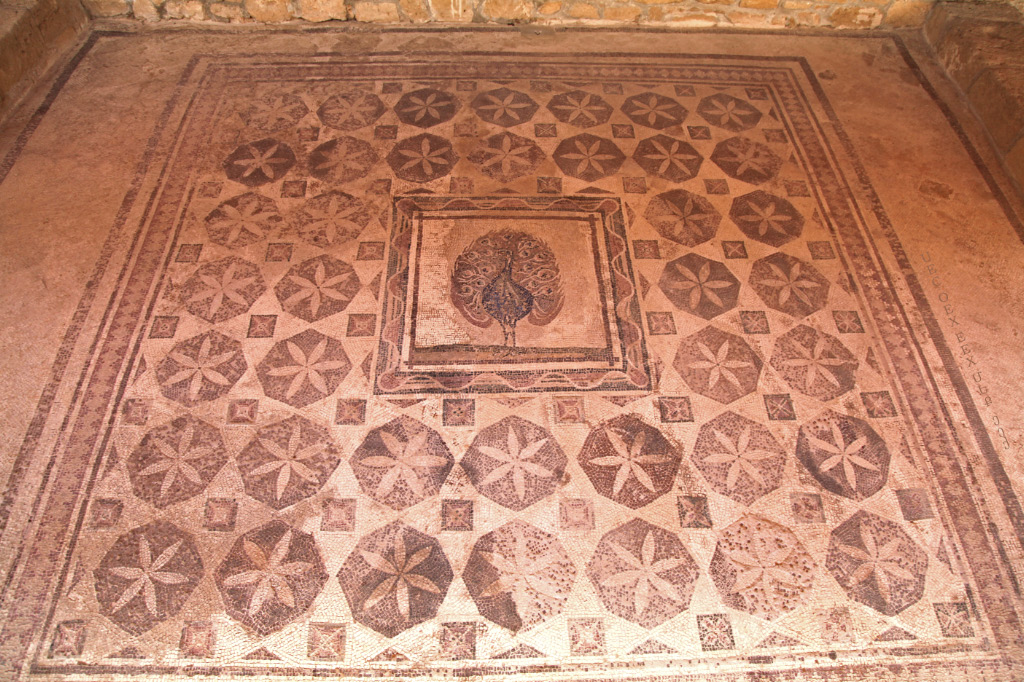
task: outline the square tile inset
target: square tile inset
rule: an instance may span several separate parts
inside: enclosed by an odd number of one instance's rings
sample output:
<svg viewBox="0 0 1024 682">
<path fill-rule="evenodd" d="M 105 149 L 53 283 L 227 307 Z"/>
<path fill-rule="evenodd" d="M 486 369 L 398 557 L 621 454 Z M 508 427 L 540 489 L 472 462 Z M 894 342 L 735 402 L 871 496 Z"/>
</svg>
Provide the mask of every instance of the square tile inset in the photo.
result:
<svg viewBox="0 0 1024 682">
<path fill-rule="evenodd" d="M 376 328 L 376 316 L 372 314 L 366 314 L 354 313 L 349 315 L 346 333 L 346 337 L 364 337 L 373 336 Z"/>
<path fill-rule="evenodd" d="M 175 334 L 179 319 L 177 316 L 155 316 L 151 324 L 149 338 L 160 339 L 173 338 Z"/>
<path fill-rule="evenodd" d="M 797 523 L 810 524 L 825 523 L 825 514 L 820 494 L 800 492 L 793 492 L 790 494 L 792 511 L 794 519 Z"/>
<path fill-rule="evenodd" d="M 444 426 L 473 426 L 475 421 L 475 400 L 471 399 L 443 399 L 442 418 Z"/>
<path fill-rule="evenodd" d="M 356 258 L 357 261 L 372 261 L 383 260 L 385 253 L 385 245 L 383 242 L 371 241 L 366 242 L 360 242 L 358 248 Z"/>
<path fill-rule="evenodd" d="M 339 661 L 344 659 L 346 638 L 346 628 L 345 624 L 321 623 L 310 623 L 307 644 L 307 657 L 314 660 Z"/>
<path fill-rule="evenodd" d="M 576 619 L 569 619 L 567 623 L 568 627 L 570 654 L 574 656 L 599 656 L 605 654 L 605 639 L 603 621 L 597 618 L 578 618 Z"/>
<path fill-rule="evenodd" d="M 677 333 L 673 314 L 670 312 L 647 312 L 648 331 L 652 335 L 674 335 Z"/>
<path fill-rule="evenodd" d="M 561 529 L 568 531 L 590 531 L 594 529 L 594 515 L 592 502 L 585 499 L 567 499 L 561 501 L 559 517 Z"/>
<path fill-rule="evenodd" d="M 744 241 L 722 241 L 723 255 L 726 259 L 747 259 L 748 255 Z"/>
<path fill-rule="evenodd" d="M 441 657 L 448 660 L 464 660 L 476 658 L 476 622 L 451 622 L 442 624 L 440 638 Z"/>
<path fill-rule="evenodd" d="M 471 500 L 447 500 L 442 500 L 441 520 L 442 522 L 442 530 L 449 531 L 472 531 L 474 527 L 473 515 L 474 505 Z"/>
<path fill-rule="evenodd" d="M 208 658 L 213 655 L 215 644 L 215 631 L 211 622 L 205 621 L 194 621 L 186 623 L 183 627 L 179 645 L 179 655 L 184 658 Z"/>
<path fill-rule="evenodd" d="M 203 248 L 203 244 L 182 244 L 179 247 L 175 260 L 176 262 L 185 263 L 194 263 L 198 261 Z"/>
<path fill-rule="evenodd" d="M 869 417 L 876 418 L 889 418 L 898 416 L 896 408 L 889 391 L 877 391 L 875 392 L 862 392 L 861 397 L 867 413 Z"/>
<path fill-rule="evenodd" d="M 907 488 L 895 491 L 902 513 L 905 519 L 909 521 L 916 521 L 930 519 L 934 517 L 927 492 L 924 488 Z"/>
<path fill-rule="evenodd" d="M 740 311 L 739 315 L 742 327 L 746 334 L 770 334 L 770 325 L 765 311 Z"/>
<path fill-rule="evenodd" d="M 247 335 L 248 338 L 272 338 L 276 327 L 277 315 L 251 315 Z"/>
<path fill-rule="evenodd" d="M 555 417 L 556 422 L 561 423 L 581 423 L 585 422 L 584 401 L 581 397 L 560 397 L 554 399 Z"/>
<path fill-rule="evenodd" d="M 380 328 L 389 330 L 386 339 L 382 334 L 374 376 L 375 394 L 444 393 L 456 386 L 464 393 L 564 391 L 643 391 L 651 384 L 645 341 L 639 322 L 636 288 L 610 286 L 618 277 L 634 281 L 620 200 L 612 196 L 457 197 L 437 195 L 400 195 L 395 198 L 396 223 L 391 236 L 386 281 L 392 282 L 403 271 L 403 286 L 385 288 Z M 518 254 L 522 241 L 529 240 L 532 260 L 512 263 L 512 282 L 530 295 L 507 301 L 502 306 L 521 305 L 521 310 L 494 309 L 483 303 L 483 290 L 504 272 L 505 262 L 498 263 L 499 254 Z M 543 284 L 532 273 L 543 267 Z M 465 286 L 448 286 L 451 281 L 465 282 Z M 455 243 L 460 251 L 449 253 Z"/>
<path fill-rule="evenodd" d="M 704 496 L 679 496 L 677 499 L 677 505 L 681 527 L 688 528 L 712 528 L 712 521 L 710 515 L 707 498 Z"/>
<path fill-rule="evenodd" d="M 336 407 L 335 424 L 342 425 L 361 425 L 365 423 L 366 407 L 366 401 L 361 399 L 339 399 Z"/>
<path fill-rule="evenodd" d="M 267 249 L 265 259 L 266 262 L 287 262 L 291 260 L 293 244 L 289 243 L 269 243 Z"/>
<path fill-rule="evenodd" d="M 633 241 L 633 250 L 635 258 L 640 259 L 661 259 L 659 242 L 656 240 L 649 240 L 637 239 Z"/>
<path fill-rule="evenodd" d="M 207 500 L 204 510 L 204 528 L 213 531 L 230 531 L 234 530 L 237 516 L 238 504 L 234 499 L 222 499 L 212 498 Z"/>
<path fill-rule="evenodd" d="M 328 499 L 323 502 L 320 530 L 330 532 L 354 532 L 356 525 L 356 511 L 357 503 L 355 499 Z"/>
<path fill-rule="evenodd" d="M 123 502 L 118 499 L 101 498 L 94 501 L 91 506 L 91 526 L 96 529 L 104 529 L 114 527 L 120 519 L 123 509 Z"/>
<path fill-rule="evenodd" d="M 694 422 L 694 418 L 691 401 L 688 397 L 663 397 L 659 398 L 658 402 L 661 421 L 665 423 Z"/>
<path fill-rule="evenodd" d="M 229 402 L 228 409 L 227 422 L 230 424 L 255 424 L 258 412 L 259 399 L 236 399 Z"/>
<path fill-rule="evenodd" d="M 766 394 L 764 397 L 764 402 L 767 414 L 769 420 L 780 421 L 791 421 L 796 419 L 795 409 L 789 394 Z"/>
<path fill-rule="evenodd" d="M 730 621 L 727 614 L 705 614 L 697 616 L 698 631 L 702 649 L 706 651 L 715 651 L 733 649 L 735 645 Z"/>
</svg>

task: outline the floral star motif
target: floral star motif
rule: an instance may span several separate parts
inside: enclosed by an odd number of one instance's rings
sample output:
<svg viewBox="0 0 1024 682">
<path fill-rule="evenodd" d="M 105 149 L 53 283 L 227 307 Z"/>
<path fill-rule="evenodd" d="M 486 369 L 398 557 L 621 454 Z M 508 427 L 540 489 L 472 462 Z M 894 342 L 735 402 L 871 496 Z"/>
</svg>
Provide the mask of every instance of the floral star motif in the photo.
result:
<svg viewBox="0 0 1024 682">
<path fill-rule="evenodd" d="M 414 113 L 413 121 L 417 123 L 429 116 L 431 119 L 437 119 L 441 117 L 440 109 L 447 106 L 449 102 L 443 101 L 439 101 L 439 95 L 435 92 L 429 92 L 426 94 L 410 94 L 408 101 L 408 106 L 402 109 L 402 113 Z"/>
<path fill-rule="evenodd" d="M 499 147 L 488 146 L 481 148 L 481 152 L 491 157 L 481 165 L 485 168 L 500 164 L 502 175 L 509 176 L 515 169 L 515 164 L 528 166 L 532 163 L 528 156 L 533 149 L 533 145 L 527 144 L 516 146 L 512 136 L 506 133 L 502 139 Z"/>
<path fill-rule="evenodd" d="M 601 112 L 604 108 L 603 103 L 591 94 L 587 93 L 579 93 L 575 94 L 568 94 L 565 99 L 565 104 L 552 105 L 554 109 L 562 110 L 565 112 L 566 120 L 575 125 L 579 125 L 580 118 L 588 120 L 590 125 L 597 123 L 599 119 L 597 115 L 592 112 Z"/>
<path fill-rule="evenodd" d="M 735 175 L 741 175 L 747 171 L 751 170 L 761 175 L 767 176 L 771 163 L 771 159 L 765 156 L 759 146 L 733 143 L 728 146 L 728 150 L 733 156 L 721 157 L 721 161 L 737 164 Z"/>
<path fill-rule="evenodd" d="M 255 101 L 249 114 L 249 123 L 275 128 L 279 123 L 290 123 L 299 118 L 306 108 L 300 101 L 291 100 L 286 96 L 275 96 Z"/>
<path fill-rule="evenodd" d="M 339 285 L 349 282 L 353 275 L 350 271 L 327 278 L 324 264 L 322 261 L 317 264 L 312 279 L 289 274 L 288 280 L 301 288 L 283 302 L 285 306 L 293 306 L 309 298 L 310 314 L 315 318 L 318 313 L 324 298 L 340 301 L 349 301 L 349 296 L 336 290 Z M 326 388 L 322 392 L 327 393 Z"/>
<path fill-rule="evenodd" d="M 360 549 L 360 554 L 366 563 L 387 575 L 385 579 L 378 583 L 363 604 L 363 609 L 368 611 L 393 593 L 396 597 L 399 613 L 407 620 L 410 616 L 410 588 L 414 588 L 435 594 L 441 594 L 440 588 L 426 576 L 414 571 L 430 557 L 433 550 L 432 546 L 423 547 L 408 557 L 402 530 L 395 534 L 392 557 L 388 558 L 376 553 Z"/>
<path fill-rule="evenodd" d="M 685 173 L 689 173 L 688 163 L 701 157 L 682 150 L 682 143 L 677 140 L 673 140 L 670 146 L 666 147 L 657 139 L 651 138 L 650 143 L 656 149 L 652 152 L 645 154 L 643 158 L 661 162 L 656 172 L 664 175 L 670 168 L 674 168 Z"/>
<path fill-rule="evenodd" d="M 706 111 L 707 115 L 714 116 L 719 118 L 719 125 L 726 126 L 735 122 L 741 124 L 745 123 L 742 119 L 743 116 L 749 116 L 754 112 L 741 102 L 730 98 L 723 103 L 721 99 L 711 99 L 711 105 Z"/>
<path fill-rule="evenodd" d="M 208 314 L 211 318 L 219 311 L 225 299 L 245 307 L 249 304 L 240 292 L 255 281 L 255 277 L 245 277 L 235 278 L 237 263 L 231 262 L 219 279 L 211 275 L 203 274 L 198 278 L 207 288 L 194 295 L 189 299 L 189 303 L 195 303 L 210 299 Z"/>
<path fill-rule="evenodd" d="M 712 352 L 710 348 L 702 342 L 697 342 L 698 349 L 706 359 L 689 364 L 689 368 L 710 370 L 707 382 L 707 390 L 713 389 L 723 377 L 739 390 L 743 390 L 742 384 L 733 370 L 740 369 L 753 366 L 751 362 L 740 360 L 729 360 L 730 341 L 726 339 L 716 352 Z"/>
<path fill-rule="evenodd" d="M 140 471 L 139 476 L 149 476 L 159 474 L 163 474 L 159 495 L 161 499 L 168 493 L 179 475 L 195 485 L 203 486 L 203 481 L 198 471 L 190 462 L 204 457 L 213 451 L 212 447 L 192 447 L 195 436 L 194 424 L 190 421 L 181 434 L 177 447 L 161 438 L 154 438 L 153 442 L 162 457 L 160 461 L 153 463 Z"/>
<path fill-rule="evenodd" d="M 399 154 L 409 159 L 400 169 L 404 171 L 419 165 L 425 175 L 432 175 L 434 165 L 442 167 L 447 166 L 449 163 L 445 156 L 450 150 L 450 146 L 440 145 L 434 150 L 431 145 L 430 137 L 423 137 L 420 146 L 420 150 L 410 149 L 397 149 Z"/>
<path fill-rule="evenodd" d="M 319 161 L 311 165 L 311 171 L 324 172 L 334 169 L 338 170 L 338 175 L 345 177 L 355 171 L 362 172 L 370 162 L 366 157 L 365 150 L 350 138 L 338 139 L 334 145 L 323 145 L 317 148 L 316 152 L 322 157 Z"/>
<path fill-rule="evenodd" d="M 270 180 L 274 180 L 277 176 L 276 165 L 289 165 L 289 160 L 284 157 L 277 157 L 276 155 L 281 145 L 277 141 L 262 152 L 253 145 L 246 145 L 246 151 L 251 157 L 232 160 L 232 164 L 244 169 L 241 177 L 246 178 L 259 171 Z"/>
<path fill-rule="evenodd" d="M 591 169 L 595 170 L 598 174 L 603 174 L 606 172 L 602 162 L 613 161 L 616 159 L 615 155 L 601 152 L 601 140 L 595 140 L 592 144 L 588 145 L 578 138 L 575 142 L 576 152 L 570 152 L 561 154 L 563 158 L 578 161 L 576 172 L 577 175 L 581 175 Z"/>
<path fill-rule="evenodd" d="M 121 579 L 131 581 L 111 608 L 111 613 L 116 613 L 141 594 L 147 611 L 154 616 L 158 616 L 156 598 L 156 584 L 173 585 L 188 582 L 188 577 L 180 573 L 162 570 L 175 556 L 184 541 L 180 539 L 166 548 L 159 556 L 153 559 L 150 543 L 144 535 L 140 535 L 138 542 L 137 567 L 116 566 L 110 569 L 110 573 Z"/>
<path fill-rule="evenodd" d="M 313 458 L 324 450 L 324 443 L 316 442 L 303 448 L 301 444 L 301 422 L 295 422 L 287 443 L 284 447 L 274 441 L 266 438 L 259 438 L 259 442 L 275 459 L 252 470 L 250 474 L 254 476 L 262 476 L 277 472 L 275 487 L 275 498 L 280 500 L 290 482 L 292 474 L 296 474 L 307 481 L 317 483 L 316 472 L 302 462 Z"/>
<path fill-rule="evenodd" d="M 333 244 L 340 234 L 358 234 L 361 228 L 352 218 L 360 213 L 361 207 L 357 202 L 349 202 L 343 206 L 344 199 L 336 195 L 331 195 L 326 203 L 309 203 L 303 209 L 303 213 L 310 219 L 305 227 L 307 231 L 318 234 L 322 232 L 328 242 Z"/>
<path fill-rule="evenodd" d="M 668 210 L 665 216 L 674 219 L 685 228 L 700 229 L 703 221 L 716 217 L 711 213 L 698 213 L 696 204 L 692 198 L 688 196 L 683 206 L 679 206 L 675 203 L 671 201 L 661 201 L 662 205 Z"/>
<path fill-rule="evenodd" d="M 503 593 L 509 593 L 519 612 L 524 613 L 528 610 L 531 600 L 530 592 L 554 599 L 561 599 L 557 583 L 543 573 L 559 557 L 553 548 L 538 557 L 535 552 L 530 551 L 521 529 L 515 529 L 513 540 L 513 549 L 511 557 L 496 551 L 479 551 L 480 555 L 499 572 L 499 577 L 489 585 L 480 593 L 480 597 L 485 598 L 497 596 Z"/>
<path fill-rule="evenodd" d="M 725 304 L 715 290 L 728 289 L 733 283 L 725 280 L 711 280 L 710 263 L 704 263 L 696 274 L 678 262 L 675 267 L 677 271 L 684 279 L 680 281 L 673 281 L 669 286 L 673 289 L 684 293 L 689 292 L 688 304 L 691 310 L 696 309 L 704 297 L 716 306 L 725 308 Z"/>
<path fill-rule="evenodd" d="M 679 603 L 685 601 L 674 585 L 658 575 L 677 568 L 687 562 L 687 557 L 670 557 L 655 561 L 657 544 L 654 534 L 648 530 L 642 544 L 639 558 L 618 543 L 612 542 L 608 545 L 618 558 L 630 568 L 607 577 L 600 582 L 603 586 L 615 588 L 634 584 L 634 610 L 637 617 L 641 616 L 649 605 L 652 596 L 659 595 L 666 599 Z"/>
<path fill-rule="evenodd" d="M 248 538 L 243 538 L 242 545 L 245 553 L 255 568 L 232 575 L 224 579 L 223 584 L 225 588 L 238 588 L 256 583 L 256 587 L 249 599 L 247 612 L 250 617 L 255 616 L 271 598 L 289 608 L 295 608 L 295 596 L 286 578 L 298 578 L 315 567 L 312 563 L 300 561 L 286 562 L 285 560 L 291 548 L 292 532 L 289 528 L 282 536 L 268 557 L 264 549 Z"/>
<path fill-rule="evenodd" d="M 665 100 L 660 102 L 658 97 L 652 92 L 646 102 L 638 97 L 631 101 L 633 109 L 630 113 L 630 115 L 638 118 L 645 117 L 649 126 L 654 126 L 660 117 L 673 122 L 676 118 L 667 111 L 676 105 L 671 100 Z"/>
<path fill-rule="evenodd" d="M 840 545 L 839 549 L 851 557 L 862 562 L 854 571 L 850 577 L 851 586 L 856 586 L 874 577 L 879 593 L 887 603 L 892 600 L 892 577 L 908 581 L 915 581 L 915 576 L 902 566 L 901 539 L 898 537 L 879 547 L 873 533 L 862 521 L 860 534 L 864 549 L 846 544 Z"/>
<path fill-rule="evenodd" d="M 643 469 L 642 464 L 662 464 L 671 461 L 668 456 L 660 455 L 643 454 L 643 449 L 646 443 L 647 433 L 642 430 L 637 432 L 631 445 L 627 445 L 621 435 L 613 429 L 605 427 L 603 432 L 615 451 L 615 454 L 593 458 L 590 463 L 604 467 L 618 467 L 613 486 L 613 496 L 618 495 L 631 477 L 635 477 L 639 483 L 652 492 L 656 492 L 656 486 L 648 473 Z"/>
<path fill-rule="evenodd" d="M 868 439 L 864 436 L 860 436 L 847 444 L 838 422 L 830 419 L 829 424 L 834 443 L 826 441 L 808 434 L 808 439 L 813 446 L 831 455 L 818 465 L 819 470 L 824 473 L 842 464 L 843 474 L 848 485 L 856 492 L 858 487 L 856 467 L 879 473 L 879 468 L 859 454 L 868 444 Z"/>
<path fill-rule="evenodd" d="M 794 548 L 788 545 L 778 546 L 773 542 L 761 539 L 754 542 L 755 549 L 752 553 L 741 549 L 735 549 L 726 553 L 731 562 L 741 568 L 738 572 L 732 589 L 738 593 L 753 589 L 760 586 L 768 599 L 774 599 L 778 587 L 789 588 L 796 588 L 791 571 L 779 567 L 792 555 Z"/>
<path fill-rule="evenodd" d="M 326 395 L 330 393 L 322 373 L 327 371 L 345 368 L 347 363 L 341 360 L 322 360 L 327 347 L 328 339 L 323 338 L 308 355 L 293 341 L 285 341 L 288 352 L 295 364 L 278 367 L 268 370 L 269 376 L 280 377 L 292 376 L 293 378 L 286 392 L 285 397 L 290 398 L 296 394 L 308 380 L 311 386 L 320 393 Z"/>
<path fill-rule="evenodd" d="M 268 219 L 275 214 L 263 211 L 259 201 L 239 201 L 237 207 L 227 203 L 221 205 L 218 209 L 221 215 L 217 217 L 215 224 L 218 228 L 226 231 L 227 235 L 224 240 L 225 245 L 231 246 L 242 237 L 247 234 L 258 239 L 262 237 L 268 226 Z"/>
<path fill-rule="evenodd" d="M 334 120 L 338 121 L 338 126 L 344 128 L 359 127 L 366 124 L 378 108 L 376 97 L 365 93 L 347 93 L 333 98 L 326 111 Z"/>
<path fill-rule="evenodd" d="M 167 356 L 184 368 L 167 378 L 166 385 L 171 386 L 181 382 L 188 381 L 188 393 L 190 400 L 196 400 L 205 381 L 222 386 L 231 386 L 231 381 L 216 368 L 232 359 L 237 351 L 232 350 L 211 356 L 212 348 L 211 338 L 207 336 L 201 343 L 197 356 L 193 358 L 179 351 L 171 351 Z"/>
<path fill-rule="evenodd" d="M 381 440 L 388 451 L 388 455 L 375 455 L 359 460 L 360 464 L 370 467 L 388 469 L 378 484 L 377 495 L 387 495 L 392 491 L 399 480 L 403 480 L 412 491 L 421 497 L 425 495 L 425 490 L 417 470 L 421 468 L 435 468 L 444 467 L 448 462 L 445 458 L 430 454 L 427 450 L 429 432 L 423 429 L 409 437 L 404 443 L 387 431 L 382 430 L 378 432 Z"/>
<path fill-rule="evenodd" d="M 517 93 L 511 92 L 502 99 L 492 94 L 487 94 L 483 97 L 488 103 L 476 106 L 480 110 L 489 112 L 494 120 L 504 117 L 508 117 L 518 122 L 522 122 L 523 116 L 518 110 L 531 108 L 531 102 L 515 102 Z"/>
<path fill-rule="evenodd" d="M 554 476 L 554 472 L 535 462 L 528 461 L 537 455 L 548 442 L 548 437 L 521 446 L 514 428 L 510 424 L 507 435 L 507 445 L 505 450 L 485 445 L 476 446 L 482 453 L 502 463 L 494 469 L 479 484 L 484 487 L 501 479 L 511 472 L 514 489 L 520 500 L 524 500 L 526 496 L 526 473 L 543 478 L 550 478 Z"/>
<path fill-rule="evenodd" d="M 753 212 L 738 218 L 744 222 L 756 224 L 759 236 L 764 236 L 770 231 L 777 232 L 783 235 L 787 234 L 784 228 L 785 224 L 792 220 L 791 216 L 777 212 L 777 204 L 770 201 L 762 207 L 751 201 L 747 203 L 747 208 Z"/>
<path fill-rule="evenodd" d="M 739 435 L 735 444 L 726 434 L 716 430 L 712 432 L 723 451 L 713 453 L 703 459 L 710 464 L 730 464 L 727 476 L 727 490 L 733 490 L 738 482 L 741 473 L 745 473 L 748 477 L 760 485 L 765 486 L 766 482 L 756 467 L 756 463 L 777 456 L 778 452 L 750 447 L 751 428 L 748 424 Z"/>
<path fill-rule="evenodd" d="M 810 391 L 818 375 L 838 388 L 841 383 L 831 368 L 844 365 L 844 360 L 839 358 L 824 356 L 827 346 L 827 337 L 822 336 L 818 339 L 813 348 L 809 349 L 795 341 L 792 346 L 802 357 L 789 359 L 783 362 L 786 366 L 797 367 L 805 367 L 807 371 L 804 380 L 804 391 Z"/>
<path fill-rule="evenodd" d="M 762 283 L 773 288 L 779 288 L 778 305 L 782 306 L 788 301 L 791 295 L 810 307 L 812 303 L 804 290 L 819 288 L 819 284 L 810 279 L 800 277 L 801 271 L 801 263 L 797 262 L 792 267 L 789 273 L 784 272 L 780 267 L 773 263 L 768 263 L 768 266 L 776 276 L 775 278 L 762 280 Z"/>
</svg>

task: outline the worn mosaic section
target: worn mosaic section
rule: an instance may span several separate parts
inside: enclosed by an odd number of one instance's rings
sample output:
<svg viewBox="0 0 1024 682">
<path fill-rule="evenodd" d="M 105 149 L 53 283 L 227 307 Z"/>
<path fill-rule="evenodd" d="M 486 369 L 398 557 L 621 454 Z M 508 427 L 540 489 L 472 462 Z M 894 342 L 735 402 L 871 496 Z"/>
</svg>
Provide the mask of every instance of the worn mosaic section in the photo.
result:
<svg viewBox="0 0 1024 682">
<path fill-rule="evenodd" d="M 297 675 L 312 669 L 373 676 L 411 669 L 516 672 L 543 663 L 568 676 L 592 676 L 607 663 L 672 673 L 682 662 L 805 660 L 839 652 L 879 661 L 899 649 L 931 661 L 986 655 L 993 631 L 972 602 L 960 531 L 944 515 L 901 383 L 894 379 L 884 327 L 859 286 L 878 277 L 850 248 L 859 225 L 830 201 L 829 163 L 789 68 L 596 66 L 576 69 L 542 61 L 335 65 L 251 63 L 211 71 L 165 189 L 181 201 L 161 206 L 147 230 L 164 256 L 148 275 L 157 285 L 63 586 L 33 659 L 33 672 L 144 673 L 185 665 Z"/>
</svg>

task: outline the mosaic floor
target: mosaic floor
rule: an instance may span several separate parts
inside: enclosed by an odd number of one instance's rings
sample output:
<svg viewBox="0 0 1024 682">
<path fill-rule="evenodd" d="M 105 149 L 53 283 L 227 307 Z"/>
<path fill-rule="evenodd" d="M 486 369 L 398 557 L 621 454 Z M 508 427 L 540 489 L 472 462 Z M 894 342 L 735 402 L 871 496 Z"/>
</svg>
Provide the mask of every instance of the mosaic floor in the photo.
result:
<svg viewBox="0 0 1024 682">
<path fill-rule="evenodd" d="M 4 523 L 31 508 L 7 554 L 0 656 L 11 679 L 169 679 L 178 675 L 676 680 L 686 677 L 843 678 L 1021 679 L 1020 505 L 1009 482 L 1015 462 L 1002 460 L 948 347 L 961 338 L 943 334 L 916 275 L 929 267 L 905 247 L 820 82 L 838 79 L 801 55 L 796 37 L 785 54 L 724 55 L 684 48 L 639 54 L 454 50 L 436 37 L 388 36 L 397 48 L 339 54 L 296 49 L 211 48 L 211 37 L 97 35 L 71 78 L 102 58 L 104 45 L 191 40 L 159 120 L 119 216 L 123 229 L 99 257 L 113 264 L 80 288 L 82 349 L 65 357 L 82 375 L 53 378 L 53 412 L 11 457 Z M 898 38 L 869 40 L 904 87 L 920 72 Z M 18 173 L 23 134 L 3 170 Z"/>
</svg>

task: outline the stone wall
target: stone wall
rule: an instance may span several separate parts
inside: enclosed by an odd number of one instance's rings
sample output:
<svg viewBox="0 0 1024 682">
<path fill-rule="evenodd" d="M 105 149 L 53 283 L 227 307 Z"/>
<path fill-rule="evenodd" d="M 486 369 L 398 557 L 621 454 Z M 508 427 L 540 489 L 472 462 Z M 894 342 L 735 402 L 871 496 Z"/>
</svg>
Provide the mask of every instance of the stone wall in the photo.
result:
<svg viewBox="0 0 1024 682">
<path fill-rule="evenodd" d="M 0 118 L 4 115 L 36 80 L 72 45 L 89 22 L 89 17 L 78 0 L 0 0 Z"/>
<path fill-rule="evenodd" d="M 82 0 L 95 17 L 131 16 L 146 21 L 185 20 L 227 23 L 350 20 L 379 23 L 407 23 L 449 22 L 617 25 L 667 25 L 685 27 L 712 27 L 717 26 L 763 28 L 819 27 L 862 28 L 920 26 L 935 0 Z"/>
</svg>

